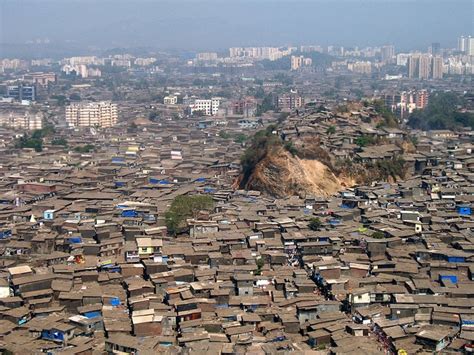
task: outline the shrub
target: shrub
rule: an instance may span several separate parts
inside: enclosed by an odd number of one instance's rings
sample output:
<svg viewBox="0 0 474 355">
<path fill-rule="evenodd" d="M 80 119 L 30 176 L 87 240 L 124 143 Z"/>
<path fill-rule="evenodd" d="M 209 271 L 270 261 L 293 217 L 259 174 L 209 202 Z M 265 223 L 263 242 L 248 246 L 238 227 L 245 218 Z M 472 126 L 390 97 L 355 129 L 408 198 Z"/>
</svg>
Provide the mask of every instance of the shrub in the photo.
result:
<svg viewBox="0 0 474 355">
<path fill-rule="evenodd" d="M 298 155 L 298 151 L 296 147 L 294 146 L 292 142 L 286 142 L 284 146 L 285 150 L 286 150 L 291 154 L 294 156 L 296 156 Z"/>
<path fill-rule="evenodd" d="M 194 195 L 190 196 L 186 195 L 180 195 L 174 199 L 169 209 L 165 214 L 166 225 L 169 231 L 172 235 L 176 235 L 179 231 L 185 227 L 186 219 L 196 217 L 198 212 L 202 210 L 212 210 L 214 206 L 214 202 L 211 196 L 203 195 Z"/>
<path fill-rule="evenodd" d="M 75 152 L 82 153 L 87 153 L 91 152 L 95 150 L 95 146 L 90 144 L 88 144 L 84 146 L 76 146 L 74 149 Z"/>
<path fill-rule="evenodd" d="M 18 139 L 15 144 L 15 147 L 20 149 L 25 148 L 31 148 L 33 149 L 37 152 L 41 152 L 43 147 L 43 139 L 34 134 L 32 135 L 34 136 L 30 137 L 26 134 L 25 135 Z"/>
<path fill-rule="evenodd" d="M 372 233 L 371 237 L 375 239 L 384 239 L 385 237 L 384 233 L 379 231 Z"/>
<path fill-rule="evenodd" d="M 66 147 L 68 144 L 67 140 L 63 138 L 56 138 L 51 141 L 52 146 L 53 145 L 58 146 L 62 146 Z"/>
<path fill-rule="evenodd" d="M 316 231 L 317 231 L 321 228 L 322 224 L 321 220 L 319 218 L 315 217 L 311 218 L 308 224 L 308 226 L 311 230 Z"/>
</svg>

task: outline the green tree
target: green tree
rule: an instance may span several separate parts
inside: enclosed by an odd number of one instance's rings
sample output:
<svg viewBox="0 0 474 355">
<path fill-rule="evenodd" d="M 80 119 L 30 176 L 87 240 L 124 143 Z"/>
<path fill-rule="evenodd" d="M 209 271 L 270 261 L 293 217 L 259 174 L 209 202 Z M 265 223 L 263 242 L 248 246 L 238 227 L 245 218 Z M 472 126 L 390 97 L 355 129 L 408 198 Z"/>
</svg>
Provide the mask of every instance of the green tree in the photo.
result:
<svg viewBox="0 0 474 355">
<path fill-rule="evenodd" d="M 132 121 L 127 128 L 127 132 L 130 133 L 136 133 L 138 129 L 138 127 L 136 123 Z"/>
<path fill-rule="evenodd" d="M 320 230 L 321 226 L 322 228 L 322 223 L 320 219 L 318 217 L 314 217 L 309 220 L 308 226 L 311 230 L 316 231 Z"/>
<path fill-rule="evenodd" d="M 43 148 L 43 141 L 42 137 L 38 135 L 35 130 L 32 137 L 30 137 L 26 134 L 19 138 L 15 143 L 15 148 L 20 148 L 18 149 L 27 148 L 31 148 L 35 150 L 37 152 L 41 152 Z"/>
<path fill-rule="evenodd" d="M 278 119 L 278 123 L 280 124 L 284 122 L 289 116 L 290 114 L 287 112 L 281 112 L 279 115 Z"/>
<path fill-rule="evenodd" d="M 81 100 L 81 96 L 80 95 L 76 93 L 72 93 L 69 97 L 70 100 L 73 101 L 79 101 Z"/>
<path fill-rule="evenodd" d="M 68 101 L 66 96 L 62 95 L 55 95 L 50 98 L 55 99 L 58 105 L 59 106 L 65 106 Z"/>
<path fill-rule="evenodd" d="M 52 145 L 61 146 L 62 146 L 66 147 L 68 144 L 67 140 L 64 138 L 54 138 L 51 142 Z"/>
<path fill-rule="evenodd" d="M 244 134 L 242 133 L 240 133 L 236 135 L 234 139 L 235 142 L 240 144 L 244 143 L 247 139 L 247 136 Z"/>
<path fill-rule="evenodd" d="M 256 260 L 257 269 L 255 273 L 257 275 L 261 275 L 262 270 L 265 264 L 264 258 L 260 256 Z"/>
<path fill-rule="evenodd" d="M 80 146 L 76 146 L 74 149 L 75 152 L 82 153 L 87 153 L 91 152 L 95 150 L 95 146 L 90 144 L 86 144 L 88 145 Z"/>
<path fill-rule="evenodd" d="M 224 139 L 228 139 L 231 138 L 231 135 L 224 130 L 220 130 L 222 131 L 218 131 L 220 132 L 218 133 L 220 138 Z"/>
<path fill-rule="evenodd" d="M 291 154 L 294 156 L 296 156 L 298 154 L 298 150 L 297 149 L 294 145 L 293 142 L 289 141 L 291 142 L 286 142 L 284 145 L 285 150 L 286 150 Z"/>
<path fill-rule="evenodd" d="M 160 118 L 158 112 L 154 111 L 153 111 L 149 113 L 148 118 L 152 121 L 154 121 Z"/>
<path fill-rule="evenodd" d="M 255 98 L 259 99 L 263 99 L 265 96 L 265 92 L 262 86 L 259 86 L 255 91 L 255 95 L 254 93 Z"/>
<path fill-rule="evenodd" d="M 385 237 L 384 233 L 379 231 L 375 231 L 377 232 L 372 233 L 371 237 L 375 239 L 384 239 Z"/>
<path fill-rule="evenodd" d="M 382 121 L 378 124 L 378 128 L 379 127 L 397 128 L 399 125 L 398 119 L 394 113 L 386 106 L 383 100 L 373 100 L 373 105 L 375 109 L 380 115 L 382 117 Z"/>
<path fill-rule="evenodd" d="M 361 137 L 356 138 L 355 143 L 357 145 L 360 147 L 365 147 L 374 143 L 374 139 L 372 137 L 364 135 L 360 136 Z"/>
<path fill-rule="evenodd" d="M 195 218 L 200 210 L 212 211 L 214 204 L 212 197 L 205 195 L 180 195 L 174 199 L 169 209 L 165 214 L 166 225 L 170 234 L 175 235 L 180 231 L 186 227 L 186 220 L 189 218 Z"/>
<path fill-rule="evenodd" d="M 388 159 L 379 161 L 373 166 L 378 171 L 381 178 L 386 179 L 389 177 L 396 179 L 405 175 L 405 160 L 400 156 L 398 156 L 393 159 Z"/>
<path fill-rule="evenodd" d="M 455 129 L 459 127 L 467 127 L 474 128 L 474 113 L 467 111 L 463 112 L 459 108 L 466 106 L 464 98 L 452 92 L 438 92 L 430 96 L 428 106 L 422 110 L 416 110 L 409 116 L 408 125 L 412 127 L 425 130 L 436 129 Z"/>
<path fill-rule="evenodd" d="M 336 127 L 333 125 L 332 125 L 328 127 L 326 131 L 326 132 L 328 135 L 332 135 L 332 134 L 336 133 Z"/>
<path fill-rule="evenodd" d="M 264 113 L 271 110 L 276 110 L 275 101 L 275 99 L 272 94 L 267 94 L 263 99 L 261 104 L 257 105 L 256 116 L 260 116 Z"/>
<path fill-rule="evenodd" d="M 273 125 L 269 125 L 265 130 L 258 131 L 251 139 L 251 144 L 247 148 L 242 156 L 240 161 L 241 163 L 243 174 L 243 178 L 241 182 L 242 188 L 246 184 L 257 164 L 266 157 L 269 152 L 277 148 L 283 146 L 278 136 L 271 133 L 277 128 Z"/>
</svg>

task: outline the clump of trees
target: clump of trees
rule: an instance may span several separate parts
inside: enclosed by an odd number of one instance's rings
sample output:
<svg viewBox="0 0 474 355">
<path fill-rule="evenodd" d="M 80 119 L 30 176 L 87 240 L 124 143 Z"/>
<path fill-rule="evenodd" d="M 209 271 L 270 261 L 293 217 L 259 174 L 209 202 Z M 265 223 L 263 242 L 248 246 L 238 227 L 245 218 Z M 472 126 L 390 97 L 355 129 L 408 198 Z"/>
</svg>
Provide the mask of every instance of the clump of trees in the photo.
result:
<svg viewBox="0 0 474 355">
<path fill-rule="evenodd" d="M 354 142 L 354 143 L 360 147 L 364 147 L 375 144 L 375 139 L 371 136 L 366 135 L 362 135 L 362 136 L 357 137 Z"/>
<path fill-rule="evenodd" d="M 372 233 L 371 237 L 375 239 L 384 239 L 385 237 L 384 233 L 379 231 L 375 231 L 377 232 Z"/>
<path fill-rule="evenodd" d="M 154 122 L 155 121 L 159 120 L 160 118 L 160 116 L 158 112 L 156 111 L 151 111 L 148 115 L 149 120 Z"/>
<path fill-rule="evenodd" d="M 243 174 L 242 184 L 245 185 L 258 163 L 264 159 L 270 152 L 281 146 L 281 142 L 279 137 L 272 133 L 276 128 L 274 125 L 270 125 L 264 130 L 258 131 L 253 137 L 250 145 L 245 151 L 241 158 L 241 163 Z"/>
<path fill-rule="evenodd" d="M 291 154 L 294 156 L 297 156 L 298 154 L 298 149 L 294 146 L 293 142 L 289 141 L 284 144 L 285 151 L 286 150 Z"/>
<path fill-rule="evenodd" d="M 17 140 L 15 144 L 15 148 L 20 148 L 18 149 L 27 148 L 31 148 L 35 150 L 37 152 L 41 152 L 43 149 L 43 140 L 41 136 L 35 135 L 35 131 L 32 136 L 25 134 Z"/>
<path fill-rule="evenodd" d="M 378 127 L 397 128 L 399 127 L 399 123 L 398 119 L 394 113 L 389 109 L 386 107 L 385 103 L 381 100 L 375 100 L 373 103 L 375 110 L 379 113 L 382 118 L 382 120 L 378 123 Z"/>
<path fill-rule="evenodd" d="M 55 133 L 54 126 L 48 124 L 42 129 L 36 130 L 30 135 L 26 133 L 23 136 L 16 140 L 15 144 L 15 148 L 21 149 L 24 148 L 31 148 L 40 153 L 43 149 L 43 138 L 47 136 Z"/>
<path fill-rule="evenodd" d="M 223 139 L 230 139 L 231 137 L 231 135 L 227 132 L 225 130 L 221 130 L 220 132 L 219 130 L 219 137 Z"/>
<path fill-rule="evenodd" d="M 64 138 L 54 138 L 51 142 L 52 145 L 58 146 L 62 146 L 67 147 L 68 145 L 68 141 Z"/>
<path fill-rule="evenodd" d="M 377 170 L 380 177 L 386 179 L 389 177 L 393 177 L 391 178 L 396 179 L 399 177 L 403 177 L 405 174 L 405 162 L 403 158 L 399 156 L 393 159 L 387 159 L 376 162 L 374 166 Z"/>
<path fill-rule="evenodd" d="M 245 134 L 241 133 L 238 133 L 234 138 L 234 140 L 235 142 L 240 144 L 244 143 L 247 139 L 248 138 Z"/>
<path fill-rule="evenodd" d="M 463 98 L 452 92 L 438 92 L 430 96 L 428 106 L 422 110 L 416 110 L 409 116 L 408 123 L 410 127 L 424 130 L 437 129 L 454 129 L 460 127 L 467 127 L 474 128 L 474 114 L 470 112 L 461 112 L 460 107 L 466 106 Z"/>
<path fill-rule="evenodd" d="M 76 146 L 74 149 L 75 152 L 82 153 L 87 153 L 91 152 L 95 150 L 95 146 L 90 144 L 86 144 L 88 145 L 80 146 Z"/>
<path fill-rule="evenodd" d="M 326 131 L 327 134 L 330 135 L 335 134 L 336 132 L 336 127 L 333 125 L 332 125 L 328 127 Z"/>
<path fill-rule="evenodd" d="M 266 112 L 271 110 L 275 111 L 277 110 L 276 101 L 275 103 L 275 98 L 271 93 L 266 95 L 265 95 L 262 101 L 262 103 L 257 105 L 256 115 L 257 117 L 262 116 L 262 114 Z"/>
<path fill-rule="evenodd" d="M 247 136 L 245 134 L 241 133 L 235 134 L 231 134 L 225 131 L 226 130 L 220 130 L 218 134 L 220 138 L 224 139 L 226 140 L 231 139 L 236 143 L 242 144 L 243 143 L 247 140 Z"/>
<path fill-rule="evenodd" d="M 175 235 L 186 227 L 186 220 L 189 218 L 196 218 L 198 213 L 203 210 L 211 211 L 214 207 L 214 200 L 209 195 L 180 195 L 174 199 L 169 209 L 165 214 L 166 225 L 169 233 Z"/>
<path fill-rule="evenodd" d="M 255 275 L 261 275 L 262 270 L 265 264 L 263 257 L 258 257 L 256 261 L 257 270 L 255 271 Z"/>
<path fill-rule="evenodd" d="M 313 217 L 309 220 L 308 227 L 313 231 L 319 231 L 322 226 L 322 224 L 321 220 L 317 217 Z"/>
</svg>

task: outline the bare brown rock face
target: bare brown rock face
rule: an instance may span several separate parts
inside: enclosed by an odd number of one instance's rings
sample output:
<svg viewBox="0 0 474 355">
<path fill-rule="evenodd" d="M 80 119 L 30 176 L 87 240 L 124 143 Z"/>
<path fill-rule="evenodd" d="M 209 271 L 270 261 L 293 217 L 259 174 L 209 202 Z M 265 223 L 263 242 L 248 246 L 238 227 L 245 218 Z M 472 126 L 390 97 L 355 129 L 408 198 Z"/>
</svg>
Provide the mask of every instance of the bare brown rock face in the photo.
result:
<svg viewBox="0 0 474 355">
<path fill-rule="evenodd" d="M 300 159 L 282 148 L 280 148 L 267 156 L 257 164 L 253 172 L 246 183 L 246 188 L 261 191 L 277 197 L 282 197 L 294 195 L 306 196 L 304 195 L 329 196 L 343 189 L 349 185 L 354 185 L 352 180 L 339 178 L 331 171 L 329 167 L 318 160 L 306 159 Z"/>
</svg>

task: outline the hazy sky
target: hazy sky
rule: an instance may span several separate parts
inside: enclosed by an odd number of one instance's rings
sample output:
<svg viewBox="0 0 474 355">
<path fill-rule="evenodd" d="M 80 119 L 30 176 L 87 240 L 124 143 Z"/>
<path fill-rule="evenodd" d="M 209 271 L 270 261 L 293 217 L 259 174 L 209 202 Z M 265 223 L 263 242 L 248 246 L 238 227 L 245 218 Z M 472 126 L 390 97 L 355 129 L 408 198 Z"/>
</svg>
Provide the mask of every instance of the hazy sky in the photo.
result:
<svg viewBox="0 0 474 355">
<path fill-rule="evenodd" d="M 462 34 L 473 34 L 474 0 L 261 0 L 41 0 L 0 0 L 0 43 L 20 43 L 39 38 L 48 38 L 54 41 L 68 41 L 81 45 L 95 45 L 105 48 L 137 46 L 148 46 L 166 49 L 185 49 L 200 50 L 221 49 L 233 46 L 260 45 L 336 44 L 347 46 L 378 45 L 392 43 L 403 49 L 426 48 L 432 42 L 440 42 L 443 47 L 454 47 L 458 36 Z"/>
</svg>

